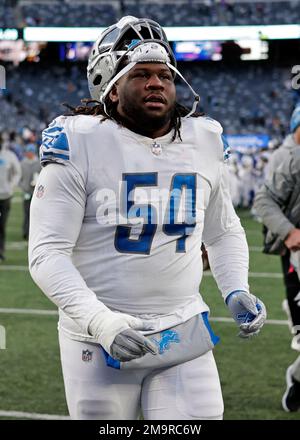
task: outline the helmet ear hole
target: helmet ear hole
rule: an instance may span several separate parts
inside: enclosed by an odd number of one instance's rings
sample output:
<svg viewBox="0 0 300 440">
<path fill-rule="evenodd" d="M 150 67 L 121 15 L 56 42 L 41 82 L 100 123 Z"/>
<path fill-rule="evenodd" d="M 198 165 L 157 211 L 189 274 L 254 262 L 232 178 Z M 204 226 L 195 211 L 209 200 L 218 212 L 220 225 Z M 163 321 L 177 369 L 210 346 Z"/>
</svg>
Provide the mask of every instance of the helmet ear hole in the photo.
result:
<svg viewBox="0 0 300 440">
<path fill-rule="evenodd" d="M 93 85 L 96 86 L 100 85 L 100 84 L 102 80 L 102 74 L 101 76 L 100 74 L 96 76 L 93 81 Z"/>
</svg>

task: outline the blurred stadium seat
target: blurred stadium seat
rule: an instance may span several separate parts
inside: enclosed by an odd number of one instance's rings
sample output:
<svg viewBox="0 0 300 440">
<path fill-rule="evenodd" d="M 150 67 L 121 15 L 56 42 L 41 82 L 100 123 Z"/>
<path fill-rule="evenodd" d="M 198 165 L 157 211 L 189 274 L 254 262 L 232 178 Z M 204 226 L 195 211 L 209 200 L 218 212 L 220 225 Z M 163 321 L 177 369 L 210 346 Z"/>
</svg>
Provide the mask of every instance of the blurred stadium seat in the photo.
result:
<svg viewBox="0 0 300 440">
<path fill-rule="evenodd" d="M 207 0 L 203 1 L 191 0 L 164 1 L 130 0 L 116 1 L 90 0 L 86 1 L 30 0 L 11 1 L 1 0 L 0 5 L 0 27 L 41 26 L 105 26 L 110 24 L 121 15 L 132 15 L 150 17 L 165 26 L 179 26 L 183 24 L 187 26 L 199 26 L 265 24 L 287 24 L 300 22 L 300 14 L 299 1 L 295 0 L 287 1 L 253 1 L 223 1 Z"/>
</svg>

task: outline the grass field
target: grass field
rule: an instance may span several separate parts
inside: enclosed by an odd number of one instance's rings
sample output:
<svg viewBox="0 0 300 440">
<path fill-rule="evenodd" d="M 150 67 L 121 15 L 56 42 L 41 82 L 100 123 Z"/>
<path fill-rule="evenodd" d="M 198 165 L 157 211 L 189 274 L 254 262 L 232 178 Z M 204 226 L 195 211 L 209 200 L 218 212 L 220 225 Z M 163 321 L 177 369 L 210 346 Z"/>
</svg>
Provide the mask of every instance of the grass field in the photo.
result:
<svg viewBox="0 0 300 440">
<path fill-rule="evenodd" d="M 10 308 L 56 310 L 53 306 L 33 283 L 27 270 L 27 246 L 21 239 L 21 200 L 19 195 L 14 200 L 9 221 L 7 259 L 4 266 L 0 267 L 0 324 L 6 328 L 6 349 L 0 350 L 0 418 L 8 418 L 1 411 L 16 411 L 45 414 L 67 415 L 62 378 L 60 368 L 56 326 L 57 316 L 27 314 L 4 310 Z M 287 325 L 266 324 L 259 337 L 249 341 L 244 341 L 237 338 L 237 328 L 233 322 L 212 322 L 216 334 L 221 335 L 221 342 L 215 349 L 223 390 L 225 405 L 225 419 L 246 419 L 251 420 L 274 419 L 300 420 L 300 413 L 288 414 L 281 409 L 281 397 L 285 388 L 285 369 L 298 355 L 289 348 L 291 338 Z M 250 250 L 250 282 L 252 291 L 264 301 L 267 307 L 269 319 L 287 320 L 281 309 L 281 303 L 284 297 L 283 281 L 277 274 L 281 273 L 278 258 L 263 255 L 258 248 L 261 243 L 260 225 L 253 221 L 248 212 L 244 211 L 239 213 L 247 234 Z M 201 287 L 202 292 L 211 309 L 211 317 L 230 317 L 212 278 L 208 275 L 204 277 Z M 261 278 L 255 273 L 265 273 Z"/>
</svg>

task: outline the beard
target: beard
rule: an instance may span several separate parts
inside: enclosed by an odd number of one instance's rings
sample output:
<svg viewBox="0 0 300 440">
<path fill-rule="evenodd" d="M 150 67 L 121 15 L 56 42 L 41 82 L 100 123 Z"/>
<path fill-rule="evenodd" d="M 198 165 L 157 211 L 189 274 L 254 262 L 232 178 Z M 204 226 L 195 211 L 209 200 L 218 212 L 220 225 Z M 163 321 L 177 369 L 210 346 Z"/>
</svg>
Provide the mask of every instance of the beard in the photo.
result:
<svg viewBox="0 0 300 440">
<path fill-rule="evenodd" d="M 150 110 L 143 108 L 142 105 L 137 103 L 133 101 L 128 97 L 124 97 L 124 103 L 122 106 L 123 116 L 119 115 L 120 121 L 124 126 L 139 134 L 150 134 L 166 126 L 171 124 L 175 110 L 175 101 L 165 112 L 160 114 L 156 114 Z"/>
</svg>

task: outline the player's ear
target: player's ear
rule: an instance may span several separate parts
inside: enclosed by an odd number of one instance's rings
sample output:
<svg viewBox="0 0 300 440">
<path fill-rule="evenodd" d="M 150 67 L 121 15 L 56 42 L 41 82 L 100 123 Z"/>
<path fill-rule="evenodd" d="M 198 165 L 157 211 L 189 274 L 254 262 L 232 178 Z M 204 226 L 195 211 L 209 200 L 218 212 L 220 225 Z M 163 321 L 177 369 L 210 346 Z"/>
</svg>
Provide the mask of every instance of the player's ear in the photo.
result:
<svg viewBox="0 0 300 440">
<path fill-rule="evenodd" d="M 119 100 L 118 89 L 117 84 L 114 84 L 109 94 L 109 96 L 110 100 L 114 103 L 117 103 Z"/>
</svg>

